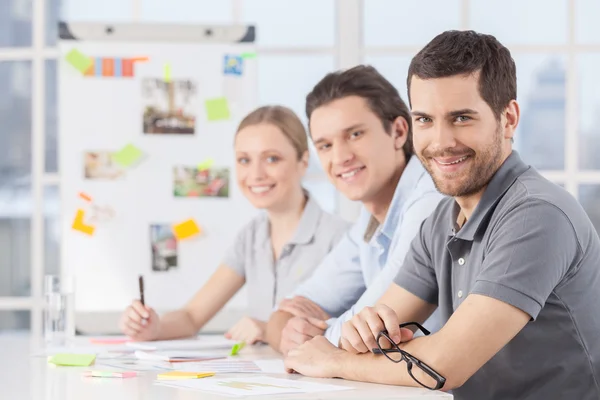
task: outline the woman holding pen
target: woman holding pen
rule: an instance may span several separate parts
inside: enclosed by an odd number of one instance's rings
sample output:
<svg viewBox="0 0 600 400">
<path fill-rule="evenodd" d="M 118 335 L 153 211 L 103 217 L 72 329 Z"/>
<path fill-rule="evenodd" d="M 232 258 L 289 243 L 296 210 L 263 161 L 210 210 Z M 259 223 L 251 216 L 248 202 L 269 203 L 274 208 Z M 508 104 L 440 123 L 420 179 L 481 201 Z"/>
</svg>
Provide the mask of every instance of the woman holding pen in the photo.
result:
<svg viewBox="0 0 600 400">
<path fill-rule="evenodd" d="M 183 308 L 160 316 L 148 305 L 136 300 L 123 312 L 120 324 L 121 331 L 133 339 L 141 341 L 174 339 L 195 335 L 246 283 L 248 295 L 248 314 L 234 325 L 225 335 L 231 339 L 254 343 L 262 340 L 267 320 L 275 305 L 312 273 L 349 227 L 349 223 L 323 211 L 301 184 L 308 165 L 308 145 L 306 132 L 301 121 L 290 109 L 280 106 L 266 106 L 257 109 L 245 117 L 239 125 L 234 142 L 237 182 L 242 192 L 255 207 L 263 211 L 241 230 L 218 268 L 206 283 Z"/>
</svg>

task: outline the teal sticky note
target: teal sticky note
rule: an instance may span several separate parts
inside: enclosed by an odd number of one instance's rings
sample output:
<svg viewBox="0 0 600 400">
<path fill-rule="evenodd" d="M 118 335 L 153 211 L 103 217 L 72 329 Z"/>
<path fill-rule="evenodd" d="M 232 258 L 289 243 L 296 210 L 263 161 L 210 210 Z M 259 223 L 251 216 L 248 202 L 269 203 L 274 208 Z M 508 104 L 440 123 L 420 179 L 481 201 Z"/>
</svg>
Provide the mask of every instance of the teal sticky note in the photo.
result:
<svg viewBox="0 0 600 400">
<path fill-rule="evenodd" d="M 244 348 L 246 343 L 244 342 L 241 342 L 234 344 L 231 350 L 231 351 L 230 355 L 233 356 L 237 355 L 241 349 L 242 350 Z"/>
<path fill-rule="evenodd" d="M 49 358 L 48 362 L 54 364 L 58 366 L 89 366 L 94 362 L 96 358 L 96 354 L 78 354 L 60 353 L 62 354 L 57 354 Z"/>
<path fill-rule="evenodd" d="M 117 163 L 125 167 L 128 167 L 132 165 L 136 162 L 142 157 L 143 153 L 141 150 L 132 144 L 127 144 L 124 148 L 117 152 L 112 155 L 112 159 Z"/>
<path fill-rule="evenodd" d="M 212 121 L 227 120 L 230 118 L 230 113 L 228 101 L 226 97 L 220 97 L 206 100 L 205 105 L 208 121 Z"/>
<path fill-rule="evenodd" d="M 75 49 L 72 49 L 65 57 L 66 61 L 70 63 L 76 69 L 83 73 L 92 65 L 92 59 Z"/>
</svg>

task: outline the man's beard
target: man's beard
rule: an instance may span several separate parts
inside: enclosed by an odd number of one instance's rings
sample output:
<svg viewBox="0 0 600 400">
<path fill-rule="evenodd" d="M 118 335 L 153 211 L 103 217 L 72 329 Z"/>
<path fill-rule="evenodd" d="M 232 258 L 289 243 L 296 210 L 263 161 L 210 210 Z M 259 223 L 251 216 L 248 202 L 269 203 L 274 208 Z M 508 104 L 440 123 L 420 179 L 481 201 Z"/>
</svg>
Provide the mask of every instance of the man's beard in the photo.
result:
<svg viewBox="0 0 600 400">
<path fill-rule="evenodd" d="M 499 167 L 502 157 L 502 131 L 499 125 L 496 130 L 493 143 L 489 146 L 477 153 L 470 148 L 464 147 L 460 149 L 452 148 L 429 152 L 426 148 L 419 156 L 424 166 L 432 178 L 436 187 L 439 192 L 448 196 L 457 197 L 462 197 L 471 195 L 479 192 L 487 185 Z M 466 170 L 461 170 L 455 178 L 466 177 L 459 185 L 453 185 L 454 178 L 443 178 L 436 174 L 439 170 L 431 164 L 436 162 L 433 158 L 457 156 L 463 156 L 468 155 L 468 160 L 462 161 L 471 163 Z"/>
</svg>

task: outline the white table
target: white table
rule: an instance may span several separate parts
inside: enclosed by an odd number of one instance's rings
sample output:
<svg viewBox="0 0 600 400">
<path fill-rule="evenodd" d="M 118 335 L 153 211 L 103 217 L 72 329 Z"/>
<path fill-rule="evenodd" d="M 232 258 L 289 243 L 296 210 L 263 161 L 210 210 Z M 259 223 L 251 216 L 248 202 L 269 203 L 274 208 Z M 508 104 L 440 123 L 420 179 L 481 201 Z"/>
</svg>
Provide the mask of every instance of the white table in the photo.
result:
<svg viewBox="0 0 600 400">
<path fill-rule="evenodd" d="M 33 340 L 27 333 L 0 333 L 0 398 L 14 400 L 139 400 L 233 399 L 236 397 L 227 397 L 201 392 L 167 387 L 154 384 L 156 372 L 145 372 L 137 378 L 115 379 L 83 378 L 82 370 L 86 368 L 48 366 L 46 358 L 31 356 L 41 350 L 40 340 Z M 313 379 L 295 375 L 268 375 L 279 378 L 307 380 L 317 382 L 349 386 L 356 389 L 346 391 L 307 395 L 303 394 L 268 396 L 269 399 L 296 399 L 303 398 L 332 399 L 340 398 L 349 399 L 407 399 L 434 400 L 453 399 L 449 394 L 421 389 L 371 384 L 334 379 Z M 278 358 L 278 354 L 265 345 L 256 348 L 247 347 L 242 351 L 240 357 L 248 359 L 267 359 Z M 260 396 L 244 397 L 258 400 Z M 239 374 L 229 374 L 228 376 L 242 376 Z"/>
</svg>

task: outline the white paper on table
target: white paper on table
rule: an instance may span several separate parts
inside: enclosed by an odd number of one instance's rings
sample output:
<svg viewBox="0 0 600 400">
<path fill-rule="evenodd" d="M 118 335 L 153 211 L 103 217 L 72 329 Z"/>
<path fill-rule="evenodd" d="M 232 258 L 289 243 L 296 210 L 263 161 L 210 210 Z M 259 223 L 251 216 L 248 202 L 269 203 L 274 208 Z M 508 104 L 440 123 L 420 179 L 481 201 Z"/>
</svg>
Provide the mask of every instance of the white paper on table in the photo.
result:
<svg viewBox="0 0 600 400">
<path fill-rule="evenodd" d="M 201 350 L 224 349 L 230 349 L 238 342 L 236 341 L 227 339 L 223 337 L 199 337 L 198 339 L 182 340 L 149 341 L 145 342 L 129 342 L 125 345 L 136 349 L 143 350 Z"/>
<path fill-rule="evenodd" d="M 38 352 L 33 354 L 33 356 L 45 357 L 63 353 L 76 354 L 96 354 L 98 358 L 110 358 L 114 357 L 114 354 L 119 354 L 128 353 L 133 354 L 133 349 L 124 345 L 68 345 L 70 346 L 53 347 L 49 347 L 42 349 Z"/>
<path fill-rule="evenodd" d="M 191 372 L 212 372 L 221 374 L 222 373 L 260 373 L 265 372 L 252 360 L 242 360 L 229 358 L 222 360 L 215 360 L 195 362 L 187 362 L 184 364 L 177 367 L 177 370 Z"/>
<path fill-rule="evenodd" d="M 222 359 L 228 356 L 228 353 L 224 353 L 218 354 L 213 352 L 201 351 L 148 351 L 136 350 L 134 353 L 137 359 L 143 360 L 166 361 L 168 362 L 173 361 L 183 361 L 191 359 L 198 359 L 198 361 L 193 361 L 198 362 L 206 360 Z"/>
<path fill-rule="evenodd" d="M 269 359 L 267 360 L 254 360 L 255 364 L 260 368 L 263 373 L 276 374 L 283 374 L 288 375 L 285 369 L 284 362 L 282 359 Z"/>
<path fill-rule="evenodd" d="M 244 378 L 208 378 L 196 379 L 172 382 L 159 381 L 155 381 L 156 384 L 177 388 L 203 391 L 233 396 L 262 396 L 276 394 L 305 393 L 313 393 L 335 391 L 349 390 L 355 388 L 350 387 L 310 382 L 299 380 L 284 379 L 261 376 L 255 376 Z"/>
</svg>

